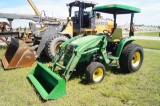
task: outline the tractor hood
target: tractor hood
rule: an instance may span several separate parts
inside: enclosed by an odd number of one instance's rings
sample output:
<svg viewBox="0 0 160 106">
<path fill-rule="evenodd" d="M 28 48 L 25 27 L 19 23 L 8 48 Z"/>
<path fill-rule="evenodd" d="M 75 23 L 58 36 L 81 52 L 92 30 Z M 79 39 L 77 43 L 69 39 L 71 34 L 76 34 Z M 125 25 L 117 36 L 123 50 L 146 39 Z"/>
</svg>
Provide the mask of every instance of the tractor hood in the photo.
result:
<svg viewBox="0 0 160 106">
<path fill-rule="evenodd" d="M 71 42 L 71 45 L 78 46 L 76 47 L 80 46 L 90 43 L 95 44 L 93 43 L 98 42 L 105 36 L 95 35 L 88 35 L 90 36 L 86 36 L 75 40 Z"/>
</svg>

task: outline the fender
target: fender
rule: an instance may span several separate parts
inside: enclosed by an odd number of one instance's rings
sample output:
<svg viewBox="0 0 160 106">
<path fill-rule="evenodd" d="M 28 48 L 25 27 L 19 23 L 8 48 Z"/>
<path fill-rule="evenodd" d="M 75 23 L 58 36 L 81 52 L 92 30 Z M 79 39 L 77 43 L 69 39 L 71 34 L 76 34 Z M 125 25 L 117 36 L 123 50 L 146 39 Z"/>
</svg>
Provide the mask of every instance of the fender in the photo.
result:
<svg viewBox="0 0 160 106">
<path fill-rule="evenodd" d="M 135 41 L 135 38 L 129 37 L 123 37 L 125 38 L 121 38 L 118 48 L 117 47 L 116 57 L 118 57 L 118 59 L 119 59 L 122 51 L 125 45 L 129 43 L 132 43 L 132 41 Z"/>
</svg>

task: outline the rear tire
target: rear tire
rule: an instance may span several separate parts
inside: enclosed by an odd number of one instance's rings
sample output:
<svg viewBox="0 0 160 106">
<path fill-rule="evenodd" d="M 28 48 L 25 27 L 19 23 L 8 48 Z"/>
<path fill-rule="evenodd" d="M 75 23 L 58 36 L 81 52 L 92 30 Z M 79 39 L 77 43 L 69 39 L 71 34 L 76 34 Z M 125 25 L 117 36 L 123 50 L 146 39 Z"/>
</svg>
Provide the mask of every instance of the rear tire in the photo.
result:
<svg viewBox="0 0 160 106">
<path fill-rule="evenodd" d="M 89 64 L 86 71 L 86 78 L 89 83 L 99 83 L 104 79 L 105 73 L 105 69 L 104 65 L 98 62 L 92 62 L 91 64 L 90 62 L 90 66 Z"/>
<path fill-rule="evenodd" d="M 144 58 L 143 49 L 140 45 L 134 44 L 130 44 L 126 46 L 125 46 L 123 50 L 122 51 L 119 61 L 120 67 L 123 72 L 128 72 L 126 73 L 130 72 L 133 72 L 139 70 L 143 62 L 143 56 Z"/>
<path fill-rule="evenodd" d="M 45 48 L 45 52 L 48 58 L 51 59 L 55 56 L 56 52 L 61 44 L 67 40 L 68 40 L 68 36 L 67 38 L 66 36 L 57 34 L 58 35 L 53 36 L 52 39 L 48 39 L 48 41 L 46 43 Z"/>
</svg>

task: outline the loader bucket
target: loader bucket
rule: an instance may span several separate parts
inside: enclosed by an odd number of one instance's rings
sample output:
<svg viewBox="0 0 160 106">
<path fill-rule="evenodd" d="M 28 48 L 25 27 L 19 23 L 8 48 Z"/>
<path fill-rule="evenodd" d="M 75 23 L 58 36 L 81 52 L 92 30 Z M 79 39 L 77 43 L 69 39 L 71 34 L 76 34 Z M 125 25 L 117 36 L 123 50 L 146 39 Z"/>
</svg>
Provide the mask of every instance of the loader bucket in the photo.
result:
<svg viewBox="0 0 160 106">
<path fill-rule="evenodd" d="M 38 91 L 44 100 L 45 99 L 55 99 L 59 98 L 64 95 L 66 95 L 66 84 L 64 79 L 62 78 L 57 74 L 56 74 L 44 65 L 42 63 L 38 62 L 38 63 L 34 70 L 29 73 L 28 76 L 30 80 Z"/>
<path fill-rule="evenodd" d="M 12 38 L 10 43 L 6 51 L 2 57 L 2 63 L 4 67 L 4 69 L 8 69 L 22 67 L 26 67 L 30 66 L 34 63 L 35 59 L 34 53 L 33 52 L 30 48 L 24 41 L 15 39 L 16 38 Z"/>
</svg>

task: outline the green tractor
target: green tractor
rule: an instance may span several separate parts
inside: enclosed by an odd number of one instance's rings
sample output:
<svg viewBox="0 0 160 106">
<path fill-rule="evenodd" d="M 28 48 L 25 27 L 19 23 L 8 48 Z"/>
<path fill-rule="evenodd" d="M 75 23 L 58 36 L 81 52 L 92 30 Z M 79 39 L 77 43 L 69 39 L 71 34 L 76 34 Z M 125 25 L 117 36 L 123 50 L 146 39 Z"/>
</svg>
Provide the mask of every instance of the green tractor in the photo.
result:
<svg viewBox="0 0 160 106">
<path fill-rule="evenodd" d="M 83 65 L 85 69 L 86 80 L 90 83 L 99 83 L 104 79 L 106 68 L 105 70 L 105 65 L 112 66 L 120 66 L 121 70 L 125 72 L 134 72 L 140 69 L 141 66 L 143 62 L 143 49 L 140 45 L 134 44 L 131 43 L 135 40 L 132 36 L 134 32 L 132 32 L 132 28 L 134 13 L 139 13 L 141 9 L 133 7 L 124 5 L 117 4 L 113 4 L 111 5 L 106 5 L 93 8 L 93 11 L 96 11 L 106 13 L 113 14 L 114 18 L 114 27 L 113 32 L 109 32 L 108 30 L 104 30 L 104 34 L 98 34 L 94 35 L 86 36 L 88 34 L 83 34 L 72 38 L 68 40 L 61 44 L 55 56 L 52 61 L 53 61 L 53 65 L 48 68 L 41 63 L 38 63 L 35 69 L 28 74 L 28 76 L 30 80 L 38 91 L 44 100 L 45 99 L 56 99 L 66 94 L 66 84 L 65 82 L 69 80 L 73 72 L 77 69 L 79 64 L 83 64 Z M 119 14 L 131 14 L 131 18 L 130 29 L 129 37 L 122 37 L 122 29 L 116 27 L 116 16 Z M 57 71 L 57 67 L 61 69 L 60 71 Z"/>
</svg>

